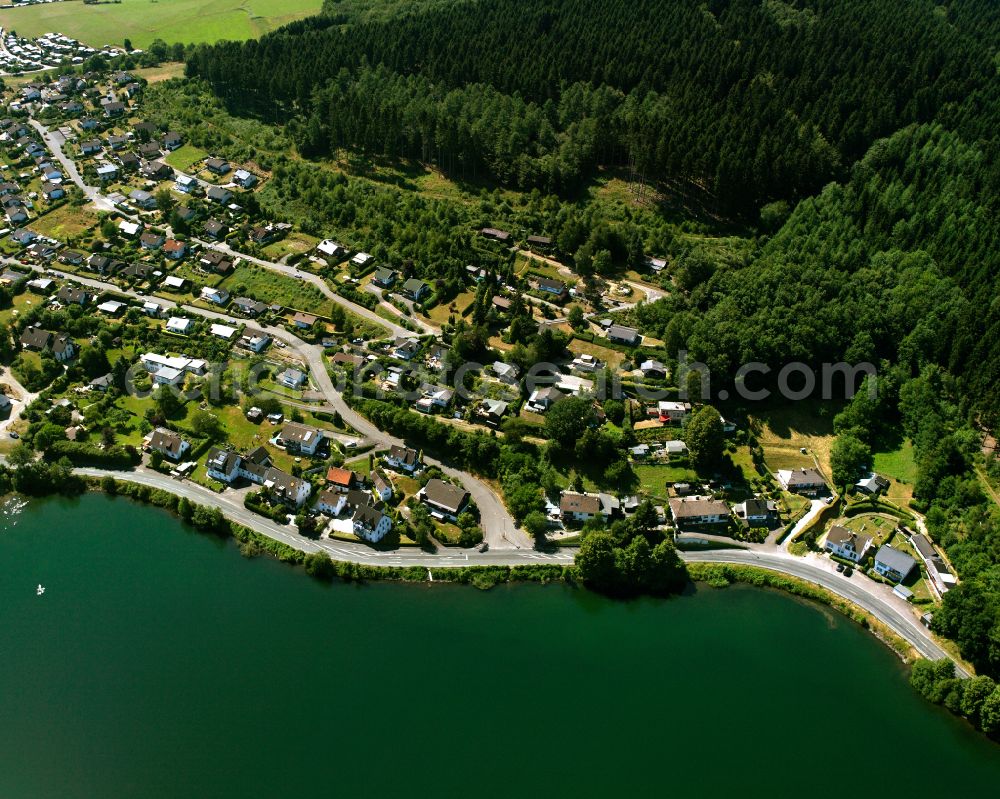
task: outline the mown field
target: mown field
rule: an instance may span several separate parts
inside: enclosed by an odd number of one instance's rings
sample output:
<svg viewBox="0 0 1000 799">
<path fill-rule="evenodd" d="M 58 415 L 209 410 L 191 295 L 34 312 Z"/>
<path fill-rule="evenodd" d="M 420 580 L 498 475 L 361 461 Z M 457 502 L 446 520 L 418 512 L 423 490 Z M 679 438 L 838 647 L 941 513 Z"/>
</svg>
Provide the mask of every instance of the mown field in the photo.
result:
<svg viewBox="0 0 1000 799">
<path fill-rule="evenodd" d="M 85 5 L 81 2 L 63 2 L 34 5 L 22 8 L 0 10 L 0 26 L 24 36 L 35 37 L 50 31 L 62 33 L 96 47 L 108 44 L 119 45 L 128 37 L 136 48 L 144 48 L 158 38 L 170 43 L 209 43 L 224 39 L 244 40 L 254 38 L 283 25 L 319 12 L 323 0 L 158 0 L 123 0 L 113 4 Z"/>
</svg>

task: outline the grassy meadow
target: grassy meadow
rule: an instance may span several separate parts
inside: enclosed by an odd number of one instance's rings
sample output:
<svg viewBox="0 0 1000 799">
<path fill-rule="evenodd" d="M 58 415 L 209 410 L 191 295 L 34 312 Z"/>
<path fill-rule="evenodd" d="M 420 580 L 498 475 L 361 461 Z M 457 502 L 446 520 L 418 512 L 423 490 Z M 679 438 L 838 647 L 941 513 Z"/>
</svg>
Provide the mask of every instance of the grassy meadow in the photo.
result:
<svg viewBox="0 0 1000 799">
<path fill-rule="evenodd" d="M 157 37 L 169 43 L 209 43 L 224 39 L 241 40 L 256 38 L 278 27 L 319 12 L 323 0 L 123 0 L 119 3 L 84 5 L 81 1 L 40 4 L 20 8 L 0 9 L 0 25 L 6 30 L 15 30 L 20 36 L 36 37 L 47 32 L 58 32 L 78 39 L 92 46 L 119 45 L 128 37 L 136 48 L 147 48 Z"/>
</svg>

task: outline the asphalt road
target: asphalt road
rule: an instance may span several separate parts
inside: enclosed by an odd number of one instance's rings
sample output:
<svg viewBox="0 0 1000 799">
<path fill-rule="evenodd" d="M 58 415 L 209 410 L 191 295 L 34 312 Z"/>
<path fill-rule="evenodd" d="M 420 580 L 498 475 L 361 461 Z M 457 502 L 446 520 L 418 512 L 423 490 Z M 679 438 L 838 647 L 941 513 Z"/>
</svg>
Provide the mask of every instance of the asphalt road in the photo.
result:
<svg viewBox="0 0 1000 799">
<path fill-rule="evenodd" d="M 718 550 L 712 551 L 683 553 L 683 558 L 690 562 L 725 563 L 749 565 L 797 577 L 818 585 L 848 600 L 873 616 L 913 646 L 921 656 L 932 659 L 950 658 L 949 654 L 934 641 L 927 631 L 913 615 L 912 609 L 905 605 L 901 609 L 889 599 L 873 594 L 865 582 L 875 585 L 859 574 L 856 578 L 847 578 L 843 574 L 817 567 L 805 559 L 782 554 L 743 550 Z M 968 673 L 956 662 L 956 672 L 963 677 L 969 677 Z"/>
</svg>

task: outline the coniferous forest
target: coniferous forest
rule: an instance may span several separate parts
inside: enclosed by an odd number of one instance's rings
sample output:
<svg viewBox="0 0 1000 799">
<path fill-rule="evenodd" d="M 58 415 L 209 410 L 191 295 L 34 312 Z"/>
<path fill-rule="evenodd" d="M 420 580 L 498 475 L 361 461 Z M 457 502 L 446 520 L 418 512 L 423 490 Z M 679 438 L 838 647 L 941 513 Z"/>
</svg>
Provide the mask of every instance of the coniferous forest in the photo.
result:
<svg viewBox="0 0 1000 799">
<path fill-rule="evenodd" d="M 346 24 L 341 2 L 328 0 L 324 13 L 254 41 L 198 47 L 188 56 L 188 75 L 205 79 L 231 112 L 284 125 L 306 157 L 323 157 L 342 149 L 429 162 L 456 179 L 487 179 L 501 186 L 572 200 L 602 166 L 624 167 L 638 182 L 698 187 L 720 215 L 753 228 L 754 246 L 748 256 L 719 260 L 678 247 L 674 252 L 674 292 L 635 311 L 639 326 L 664 341 L 668 351 L 686 349 L 724 375 L 745 362 L 869 360 L 880 365 L 880 400 L 868 408 L 858 399 L 836 418 L 837 433 L 872 446 L 887 427 L 902 428 L 919 453 L 914 505 L 926 513 L 929 532 L 945 547 L 963 577 L 935 617 L 935 628 L 957 641 L 964 656 L 985 673 L 1000 677 L 1000 515 L 973 472 L 982 427 L 995 430 L 1000 418 L 1000 80 L 1000 4 L 986 0 L 509 0 L 414 3 L 411 9 Z M 571 264 L 590 233 L 571 212 L 553 213 L 548 228 L 559 254 Z M 609 247 L 616 267 L 635 266 L 644 249 L 619 240 Z"/>
</svg>

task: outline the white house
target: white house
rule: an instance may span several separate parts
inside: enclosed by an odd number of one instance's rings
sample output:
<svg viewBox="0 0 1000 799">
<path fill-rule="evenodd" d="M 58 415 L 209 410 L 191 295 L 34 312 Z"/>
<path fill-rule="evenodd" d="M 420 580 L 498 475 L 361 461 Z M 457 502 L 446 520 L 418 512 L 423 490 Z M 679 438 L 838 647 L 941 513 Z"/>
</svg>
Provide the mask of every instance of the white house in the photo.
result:
<svg viewBox="0 0 1000 799">
<path fill-rule="evenodd" d="M 207 286 L 201 288 L 200 298 L 218 305 L 223 305 L 229 300 L 229 293 L 224 289 Z"/>
<path fill-rule="evenodd" d="M 666 422 L 679 422 L 683 420 L 691 410 L 690 403 L 679 401 L 658 401 L 657 408 L 660 420 Z"/>
<path fill-rule="evenodd" d="M 157 452 L 170 459 L 177 461 L 190 449 L 190 444 L 176 433 L 163 427 L 154 429 L 147 437 L 147 446 L 150 451 Z"/>
<path fill-rule="evenodd" d="M 210 328 L 211 334 L 224 340 L 229 341 L 235 336 L 237 332 L 236 328 L 220 324 L 212 324 Z"/>
<path fill-rule="evenodd" d="M 719 524 L 727 522 L 731 513 L 725 502 L 707 497 L 698 497 L 680 498 L 669 499 L 670 511 L 677 526 L 688 525 Z"/>
<path fill-rule="evenodd" d="M 280 431 L 276 441 L 277 445 L 284 447 L 287 451 L 309 455 L 314 455 L 324 438 L 323 431 L 307 425 L 290 422 Z"/>
<path fill-rule="evenodd" d="M 300 389 L 305 385 L 307 378 L 306 374 L 300 370 L 288 367 L 275 378 L 280 385 L 293 389 Z"/>
<path fill-rule="evenodd" d="M 315 508 L 320 512 L 332 516 L 338 516 L 344 509 L 346 505 L 346 494 L 335 491 L 322 491 L 318 496 Z"/>
<path fill-rule="evenodd" d="M 352 525 L 354 534 L 361 538 L 373 543 L 380 541 L 392 528 L 392 520 L 377 507 L 358 507 L 352 519 Z"/>
<path fill-rule="evenodd" d="M 171 333 L 187 335 L 193 329 L 196 322 L 192 319 L 180 317 L 171 317 L 166 324 L 166 330 Z"/>
<path fill-rule="evenodd" d="M 839 525 L 834 525 L 827 534 L 825 545 L 825 549 L 840 557 L 857 563 L 863 560 L 871 546 L 872 542 L 870 537 L 858 534 Z"/>
<path fill-rule="evenodd" d="M 420 465 L 419 454 L 415 450 L 397 445 L 393 445 L 384 457 L 385 462 L 394 469 L 412 474 Z"/>
<path fill-rule="evenodd" d="M 794 470 L 779 470 L 776 474 L 777 480 L 783 489 L 792 493 L 815 494 L 827 488 L 826 482 L 821 474 L 815 468 L 802 468 Z"/>
</svg>

